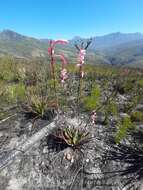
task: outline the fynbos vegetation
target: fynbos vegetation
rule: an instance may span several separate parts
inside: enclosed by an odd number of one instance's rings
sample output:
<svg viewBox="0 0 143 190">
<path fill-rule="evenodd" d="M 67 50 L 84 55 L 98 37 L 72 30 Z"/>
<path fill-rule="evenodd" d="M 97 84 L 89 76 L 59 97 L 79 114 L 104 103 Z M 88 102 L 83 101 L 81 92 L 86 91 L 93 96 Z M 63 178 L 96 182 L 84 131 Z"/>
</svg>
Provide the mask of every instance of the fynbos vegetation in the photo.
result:
<svg viewBox="0 0 143 190">
<path fill-rule="evenodd" d="M 85 42 L 75 43 L 77 54 L 77 60 L 75 65 L 71 60 L 69 62 L 64 54 L 57 51 L 56 46 L 66 46 L 68 42 L 65 40 L 49 41 L 48 58 L 38 58 L 33 60 L 17 59 L 8 56 L 0 58 L 0 100 L 1 104 L 0 111 L 0 130 L 9 126 L 9 119 L 14 118 L 10 121 L 18 124 L 11 129 L 16 136 L 22 139 L 23 134 L 28 138 L 34 134 L 36 134 L 30 142 L 30 146 L 34 145 L 38 146 L 36 153 L 35 160 L 37 159 L 39 173 L 48 177 L 53 177 L 58 181 L 55 189 L 60 188 L 61 181 L 67 180 L 64 189 L 77 189 L 76 180 L 80 175 L 79 182 L 81 185 L 82 175 L 87 180 L 89 174 L 93 179 L 92 183 L 87 184 L 87 189 L 93 188 L 99 185 L 105 189 L 110 185 L 106 175 L 107 173 L 114 174 L 120 178 L 114 182 L 121 181 L 119 186 L 132 188 L 139 187 L 143 179 L 142 158 L 143 154 L 142 147 L 142 142 L 138 138 L 142 139 L 139 131 L 142 131 L 143 119 L 143 71 L 139 69 L 101 65 L 88 64 L 86 57 L 88 53 L 88 49 L 92 43 L 92 38 Z M 4 143 L 13 138 L 9 133 L 6 140 L 1 140 L 0 145 L 1 152 L 5 155 Z M 47 128 L 46 124 L 55 121 L 53 129 Z M 120 163 L 118 172 L 114 170 L 116 164 Z M 40 138 L 40 145 L 37 144 L 36 138 Z M 44 135 L 44 126 L 46 126 L 46 131 L 50 131 Z M 29 127 L 29 121 L 32 126 L 38 127 Z M 108 171 L 108 163 L 110 167 L 110 171 Z M 112 180 L 111 186 L 115 186 Z M 4 138 L 3 132 L 0 137 Z M 27 149 L 24 148 L 22 154 Z M 67 172 L 67 178 L 64 177 Z M 50 150 L 51 144 L 53 148 Z M 24 153 L 23 157 L 27 157 Z M 70 178 L 67 179 L 69 174 Z"/>
</svg>

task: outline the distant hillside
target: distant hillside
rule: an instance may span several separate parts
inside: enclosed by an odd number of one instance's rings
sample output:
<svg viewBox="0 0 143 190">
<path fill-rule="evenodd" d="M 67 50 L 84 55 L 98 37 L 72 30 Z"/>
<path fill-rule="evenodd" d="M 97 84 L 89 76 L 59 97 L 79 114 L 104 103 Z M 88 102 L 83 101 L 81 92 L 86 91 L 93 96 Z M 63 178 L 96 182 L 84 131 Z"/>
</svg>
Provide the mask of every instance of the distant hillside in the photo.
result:
<svg viewBox="0 0 143 190">
<path fill-rule="evenodd" d="M 113 64 L 128 65 L 138 67 L 143 67 L 143 34 L 139 33 L 126 34 L 118 32 L 102 36 L 94 37 L 92 39 L 92 43 L 88 51 L 87 58 L 89 63 L 94 64 Z M 8 54 L 20 58 L 43 57 L 47 56 L 47 51 L 49 39 L 38 39 L 22 35 L 10 30 L 5 30 L 0 33 L 0 56 L 6 55 Z M 74 44 L 82 41 L 86 41 L 87 39 L 79 37 L 74 37 L 73 39 L 69 40 L 69 44 L 65 46 L 57 46 L 57 52 L 61 52 L 65 54 L 68 58 L 69 62 L 73 62 L 77 61 L 76 54 L 76 49 L 74 48 Z"/>
<path fill-rule="evenodd" d="M 139 33 L 123 34 L 125 33 L 116 32 L 118 33 L 114 33 L 102 36 L 96 37 L 93 38 L 93 42 L 91 47 L 94 49 L 102 49 L 109 48 L 114 46 L 121 45 L 125 43 L 130 42 L 137 40 L 143 39 L 143 34 Z"/>
<path fill-rule="evenodd" d="M 97 64 L 97 59 L 99 64 L 100 63 L 109 64 L 126 66 L 139 67 L 143 67 L 143 34 L 140 33 L 126 34 L 121 33 L 117 32 L 119 33 L 114 33 L 98 37 L 93 37 L 92 39 L 92 43 L 90 47 L 90 49 L 94 51 L 95 53 L 95 58 Z M 82 41 L 86 40 L 79 37 L 75 37 L 71 42 L 73 44 L 77 41 Z"/>
<path fill-rule="evenodd" d="M 143 38 L 142 40 L 138 40 L 122 44 L 123 45 L 119 45 L 115 47 L 114 47 L 104 50 L 103 54 L 104 54 L 106 58 L 110 61 L 110 63 L 115 65 L 116 64 L 124 65 L 128 66 L 139 67 L 143 67 Z"/>
<path fill-rule="evenodd" d="M 100 50 L 113 47 L 114 46 L 116 46 L 121 45 L 125 43 L 134 41 L 138 40 L 143 39 L 143 34 L 139 33 L 128 33 L 126 34 L 118 32 L 117 33 L 113 33 L 102 36 L 92 37 L 92 43 L 90 47 L 91 49 L 96 50 Z M 84 38 L 76 37 L 71 40 L 71 44 L 73 44 L 77 41 L 83 41 L 87 39 Z"/>
<path fill-rule="evenodd" d="M 17 57 L 27 58 L 32 57 L 41 56 L 45 56 L 46 54 L 47 48 L 47 44 L 44 43 L 37 39 L 28 37 L 9 30 L 5 30 L 0 33 L 0 53 L 6 54 L 10 54 Z"/>
</svg>

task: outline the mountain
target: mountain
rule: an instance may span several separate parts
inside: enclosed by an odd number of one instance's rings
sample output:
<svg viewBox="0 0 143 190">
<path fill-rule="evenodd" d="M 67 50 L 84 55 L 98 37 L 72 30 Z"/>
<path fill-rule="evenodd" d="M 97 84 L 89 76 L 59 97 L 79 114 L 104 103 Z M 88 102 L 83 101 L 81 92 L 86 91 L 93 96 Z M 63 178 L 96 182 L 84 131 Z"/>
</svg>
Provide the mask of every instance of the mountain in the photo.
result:
<svg viewBox="0 0 143 190">
<path fill-rule="evenodd" d="M 95 60 L 98 60 L 99 63 L 102 63 L 116 65 L 128 66 L 137 67 L 142 67 L 143 69 L 143 34 L 139 33 L 135 33 L 123 34 L 124 33 L 116 32 L 118 33 L 114 33 L 102 36 L 92 38 L 92 43 L 90 47 L 90 49 L 94 51 L 96 55 L 92 60 L 95 64 Z M 76 37 L 75 39 L 74 37 L 71 43 L 73 44 L 77 41 L 83 41 L 87 40 L 79 37 Z M 97 57 L 98 55 L 98 59 Z"/>
<path fill-rule="evenodd" d="M 93 37 L 92 39 L 92 43 L 88 51 L 87 58 L 88 62 L 94 64 L 114 64 L 127 65 L 143 67 L 143 34 L 139 33 L 132 33 L 126 34 L 118 32 L 117 33 L 107 34 L 108 35 Z M 5 30 L 0 33 L 0 56 L 6 55 L 8 54 L 20 58 L 27 58 L 29 59 L 33 57 L 43 57 L 47 56 L 47 51 L 49 39 L 37 39 L 32 37 L 28 37 L 15 32 L 10 30 Z M 59 51 L 65 54 L 68 58 L 70 62 L 74 62 L 78 59 L 76 57 L 77 52 L 74 47 L 75 43 L 80 43 L 81 41 L 86 42 L 87 40 L 86 38 L 82 38 L 77 36 L 70 40 L 69 41 L 69 45 L 64 46 L 60 45 L 56 48 L 57 54 Z"/>
<path fill-rule="evenodd" d="M 5 30 L 1 32 L 0 33 L 0 54 L 8 54 L 12 55 L 16 57 L 23 58 L 27 58 L 39 56 L 45 56 L 46 54 L 47 48 L 47 44 L 44 43 L 37 39 L 30 37 L 29 37 L 22 35 L 10 30 Z"/>
<path fill-rule="evenodd" d="M 17 40 L 15 41 L 23 40 L 27 37 L 25 36 L 24 36 L 15 32 L 14 32 L 10 30 L 5 30 L 1 32 L 0 33 L 0 40 L 4 40 L 8 41 L 12 40 L 14 41 Z"/>
<path fill-rule="evenodd" d="M 134 41 L 138 40 L 143 39 L 143 34 L 139 33 L 128 33 L 126 34 L 118 32 L 116 33 L 114 33 L 102 36 L 96 37 L 93 38 L 91 48 L 94 49 L 101 49 L 110 48 L 114 46 L 117 46 L 125 43 Z"/>
<path fill-rule="evenodd" d="M 134 41 L 138 40 L 143 39 L 143 34 L 141 33 L 125 33 L 115 32 L 117 33 L 113 33 L 101 36 L 93 37 L 92 38 L 92 43 L 90 47 L 90 49 L 97 50 L 101 50 L 113 47 L 113 46 L 117 46 L 125 43 Z M 70 42 L 72 44 L 76 43 L 78 40 L 78 42 L 88 40 L 85 38 L 81 38 L 78 36 L 74 37 Z"/>
<path fill-rule="evenodd" d="M 118 45 L 108 49 L 104 50 L 103 53 L 107 59 L 108 59 L 110 63 L 115 65 L 117 64 L 129 66 L 136 67 L 142 67 L 143 69 L 143 39 L 138 40 L 125 43 L 121 45 Z"/>
</svg>

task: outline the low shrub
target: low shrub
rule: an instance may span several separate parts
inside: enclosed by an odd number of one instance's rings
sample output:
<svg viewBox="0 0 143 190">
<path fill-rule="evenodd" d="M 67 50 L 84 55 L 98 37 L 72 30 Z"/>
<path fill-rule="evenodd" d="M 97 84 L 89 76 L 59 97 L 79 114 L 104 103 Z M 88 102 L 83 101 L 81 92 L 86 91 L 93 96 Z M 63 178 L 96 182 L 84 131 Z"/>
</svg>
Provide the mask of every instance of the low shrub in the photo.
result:
<svg viewBox="0 0 143 190">
<path fill-rule="evenodd" d="M 74 150 L 77 150 L 81 151 L 85 144 L 86 144 L 90 141 L 90 137 L 89 132 L 85 129 L 73 127 L 66 126 L 68 127 L 58 129 L 54 135 L 58 140 L 61 143 L 62 142 L 68 146 L 66 147 L 70 147 Z"/>
<path fill-rule="evenodd" d="M 56 100 L 48 95 L 47 96 L 47 92 L 42 89 L 42 87 L 36 86 L 37 87 L 32 86 L 32 87 L 27 88 L 26 95 L 26 100 L 22 107 L 25 113 L 31 117 L 39 118 L 38 117 L 43 118 L 47 118 L 49 117 L 49 113 L 51 117 L 51 114 L 55 111 L 53 110 L 57 109 L 57 104 Z"/>
<path fill-rule="evenodd" d="M 131 120 L 134 122 L 143 122 L 143 113 L 140 111 L 135 111 L 131 113 Z"/>
</svg>

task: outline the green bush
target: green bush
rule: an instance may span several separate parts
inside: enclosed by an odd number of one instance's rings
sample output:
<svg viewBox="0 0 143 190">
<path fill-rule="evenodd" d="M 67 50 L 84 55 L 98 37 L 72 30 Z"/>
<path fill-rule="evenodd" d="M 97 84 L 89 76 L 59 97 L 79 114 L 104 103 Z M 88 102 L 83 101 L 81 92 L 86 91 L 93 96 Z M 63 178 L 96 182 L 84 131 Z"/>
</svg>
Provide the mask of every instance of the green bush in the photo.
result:
<svg viewBox="0 0 143 190">
<path fill-rule="evenodd" d="M 9 102 L 15 102 L 22 101 L 26 98 L 25 97 L 26 92 L 25 85 L 21 83 L 16 83 L 18 84 L 12 84 L 7 87 L 7 91 L 6 92 L 7 98 Z"/>
<path fill-rule="evenodd" d="M 48 94 L 47 93 L 41 86 L 30 86 L 32 87 L 28 87 L 26 93 L 26 99 L 24 104 L 23 105 L 23 110 L 27 115 L 36 117 L 45 118 L 50 116 L 48 114 L 53 112 L 56 108 L 57 110 L 57 103 L 55 99 Z"/>
<path fill-rule="evenodd" d="M 60 140 L 59 141 L 59 143 L 61 139 L 63 142 L 64 143 L 68 144 L 66 145 L 72 147 L 73 149 L 77 149 L 79 148 L 90 141 L 89 134 L 89 132 L 85 129 L 83 129 L 79 127 L 71 127 L 67 126 L 64 128 L 62 128 L 58 130 L 55 134 L 55 137 Z"/>
<path fill-rule="evenodd" d="M 116 143 L 120 143 L 120 141 L 126 137 L 128 133 L 129 130 L 131 130 L 135 129 L 135 125 L 132 123 L 131 118 L 127 116 L 128 117 L 124 117 L 122 121 L 119 122 L 117 126 L 118 128 L 118 130 L 115 136 L 115 139 Z"/>
<path fill-rule="evenodd" d="M 143 113 L 139 111 L 134 111 L 136 112 L 132 112 L 131 115 L 131 120 L 134 122 L 143 122 Z"/>
<path fill-rule="evenodd" d="M 0 74 L 0 78 L 1 80 L 10 81 L 16 81 L 18 80 L 17 69 L 17 64 L 15 60 L 14 59 L 14 58 L 7 56 L 4 57 L 0 59 L 0 72 L 1 70 Z"/>
<path fill-rule="evenodd" d="M 91 91 L 91 95 L 86 97 L 84 97 L 84 106 L 88 111 L 92 111 L 92 110 L 96 109 L 100 102 L 101 91 L 99 86 L 98 85 L 94 87 L 93 87 Z"/>
</svg>

